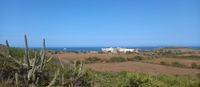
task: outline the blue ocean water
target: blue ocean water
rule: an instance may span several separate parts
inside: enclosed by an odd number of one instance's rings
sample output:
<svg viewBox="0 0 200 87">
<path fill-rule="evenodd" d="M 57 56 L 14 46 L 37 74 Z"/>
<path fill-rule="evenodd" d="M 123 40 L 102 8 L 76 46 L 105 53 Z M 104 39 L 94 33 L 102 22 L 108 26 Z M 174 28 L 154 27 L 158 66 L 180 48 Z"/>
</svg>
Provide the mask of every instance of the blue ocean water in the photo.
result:
<svg viewBox="0 0 200 87">
<path fill-rule="evenodd" d="M 70 51 L 80 51 L 78 52 L 82 51 L 80 52 L 87 51 L 101 51 L 102 48 L 109 48 L 107 47 L 49 47 L 46 49 L 51 50 L 56 50 L 65 51 L 63 50 Z M 161 47 L 124 47 L 127 48 L 141 49 L 144 50 L 152 50 L 160 48 L 163 48 Z M 200 47 L 188 47 L 186 48 L 191 48 L 200 50 Z M 41 49 L 39 48 L 33 48 L 36 49 Z"/>
</svg>

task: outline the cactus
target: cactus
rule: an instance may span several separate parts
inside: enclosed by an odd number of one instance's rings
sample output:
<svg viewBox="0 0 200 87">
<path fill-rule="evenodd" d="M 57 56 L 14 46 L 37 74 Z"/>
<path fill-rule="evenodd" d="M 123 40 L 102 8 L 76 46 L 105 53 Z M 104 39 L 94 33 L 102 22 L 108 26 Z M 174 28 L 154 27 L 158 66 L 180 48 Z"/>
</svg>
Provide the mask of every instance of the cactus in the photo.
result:
<svg viewBox="0 0 200 87">
<path fill-rule="evenodd" d="M 80 60 L 76 61 L 75 61 L 73 66 L 71 66 L 72 70 L 72 74 L 69 80 L 70 80 L 68 84 L 68 87 L 76 87 L 82 85 L 78 82 L 80 82 L 82 77 L 84 76 L 85 72 L 85 70 L 83 68 L 83 62 Z"/>
<path fill-rule="evenodd" d="M 18 73 L 15 73 L 15 85 L 18 87 L 19 86 L 19 82 L 18 79 L 19 79 L 18 76 L 19 78 Z"/>
<path fill-rule="evenodd" d="M 28 69 L 30 68 L 29 55 L 28 44 L 27 40 L 27 36 L 25 35 L 24 35 L 25 43 L 25 59 Z"/>
<path fill-rule="evenodd" d="M 55 84 L 57 78 L 60 72 L 60 70 L 59 68 L 55 74 L 53 79 L 47 87 L 50 87 Z"/>
<path fill-rule="evenodd" d="M 29 51 L 28 44 L 27 36 L 25 35 L 24 34 L 25 46 L 25 50 L 24 61 L 22 62 L 19 61 L 21 60 L 16 60 L 18 59 L 12 57 L 11 59 L 13 59 L 16 63 L 20 65 L 17 69 L 16 67 L 16 72 L 14 76 L 14 81 L 16 82 L 13 82 L 17 86 L 19 86 L 19 81 L 24 83 L 24 86 L 33 86 L 31 87 L 37 86 L 40 81 L 44 77 L 45 73 L 48 73 L 48 71 L 45 71 L 44 66 L 45 68 L 45 64 L 49 62 L 53 57 L 48 57 L 50 58 L 46 59 L 46 48 L 45 39 L 43 39 L 43 46 L 41 51 L 41 55 L 38 59 L 36 51 L 35 53 L 35 57 L 31 59 L 29 55 Z M 55 82 L 60 72 L 60 70 L 58 70 L 55 74 L 53 79 L 48 86 L 48 87 L 52 86 Z M 11 57 L 10 52 L 10 47 L 8 42 L 6 39 L 7 56 L 7 57 Z M 10 83 L 10 81 L 12 81 L 12 78 L 9 78 L 6 84 Z"/>
<path fill-rule="evenodd" d="M 31 61 L 32 69 L 29 70 L 28 75 L 28 79 L 30 82 L 31 78 L 35 79 L 33 77 L 36 71 L 36 57 L 37 59 L 36 55 L 37 55 L 35 52 L 35 56 L 32 62 Z"/>
<path fill-rule="evenodd" d="M 10 52 L 10 48 L 9 50 L 10 47 L 8 41 L 6 39 L 6 43 L 7 53 L 7 57 L 10 58 L 11 57 Z"/>
<path fill-rule="evenodd" d="M 62 73 L 61 78 L 61 84 L 64 85 L 65 84 L 64 73 Z M 64 69 L 64 66 L 59 57 L 58 58 L 63 72 Z"/>
<path fill-rule="evenodd" d="M 46 51 L 45 39 L 43 39 L 43 43 L 42 54 L 40 67 L 40 70 L 42 70 L 44 66 L 45 61 L 45 57 Z"/>
</svg>

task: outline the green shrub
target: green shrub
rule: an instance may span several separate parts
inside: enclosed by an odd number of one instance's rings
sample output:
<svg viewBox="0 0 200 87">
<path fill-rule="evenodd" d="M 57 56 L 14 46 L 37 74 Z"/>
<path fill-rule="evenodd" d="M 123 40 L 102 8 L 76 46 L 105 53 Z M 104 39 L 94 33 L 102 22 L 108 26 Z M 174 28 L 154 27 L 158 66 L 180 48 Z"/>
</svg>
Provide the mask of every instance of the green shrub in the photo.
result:
<svg viewBox="0 0 200 87">
<path fill-rule="evenodd" d="M 93 82 L 95 83 L 94 86 L 95 87 L 199 87 L 199 84 L 200 78 L 193 76 L 184 76 L 166 75 L 161 75 L 163 74 L 156 75 L 152 75 L 139 73 L 121 72 L 95 72 L 91 75 L 94 75 L 93 79 L 94 78 Z"/>
<path fill-rule="evenodd" d="M 196 60 L 200 59 L 200 56 L 198 55 L 176 55 L 178 56 L 174 56 L 178 58 L 182 58 L 189 59 Z"/>
<path fill-rule="evenodd" d="M 24 49 L 20 48 L 10 48 L 10 52 L 11 56 L 21 58 L 23 58 L 25 53 L 24 54 Z"/>
<path fill-rule="evenodd" d="M 129 61 L 140 61 L 146 59 L 144 57 L 140 56 L 134 56 L 136 57 L 128 58 L 126 59 Z"/>
<path fill-rule="evenodd" d="M 130 58 L 127 58 L 127 61 L 136 61 L 134 57 Z"/>
<path fill-rule="evenodd" d="M 122 62 L 126 61 L 126 59 L 121 57 L 112 57 L 112 59 L 111 57 L 109 61 L 112 62 Z"/>
<path fill-rule="evenodd" d="M 198 68 L 198 65 L 197 64 L 193 62 L 191 65 L 192 68 Z"/>
<path fill-rule="evenodd" d="M 200 69 L 200 65 L 198 65 L 197 69 Z"/>
<path fill-rule="evenodd" d="M 0 53 L 0 58 L 3 58 L 4 56 L 4 55 Z"/>
<path fill-rule="evenodd" d="M 10 55 L 13 57 L 19 58 L 23 58 L 25 54 L 24 49 L 22 48 L 17 48 L 11 47 L 10 50 Z M 29 49 L 29 55 L 30 57 L 34 57 L 35 55 L 35 53 L 33 52 L 37 52 L 39 55 L 39 51 L 35 51 L 31 50 L 33 49 Z"/>
<path fill-rule="evenodd" d="M 191 59 L 200 59 L 200 56 L 198 55 L 190 55 L 188 56 L 184 56 Z"/>
<path fill-rule="evenodd" d="M 16 62 L 11 59 L 5 58 L 0 58 L 0 68 L 1 66 L 0 71 L 0 79 L 3 80 L 4 80 L 10 77 L 13 77 L 16 71 L 16 67 L 20 67 L 19 66 Z"/>
<path fill-rule="evenodd" d="M 97 57 L 90 57 L 86 59 L 85 62 L 86 63 L 94 63 L 100 61 L 102 61 L 102 59 Z"/>
<path fill-rule="evenodd" d="M 186 66 L 176 61 L 177 62 L 172 62 L 172 64 L 170 65 L 177 67 L 182 67 L 180 68 L 186 67 Z"/>
<path fill-rule="evenodd" d="M 160 65 L 171 65 L 169 63 L 162 61 L 161 60 Z"/>
</svg>

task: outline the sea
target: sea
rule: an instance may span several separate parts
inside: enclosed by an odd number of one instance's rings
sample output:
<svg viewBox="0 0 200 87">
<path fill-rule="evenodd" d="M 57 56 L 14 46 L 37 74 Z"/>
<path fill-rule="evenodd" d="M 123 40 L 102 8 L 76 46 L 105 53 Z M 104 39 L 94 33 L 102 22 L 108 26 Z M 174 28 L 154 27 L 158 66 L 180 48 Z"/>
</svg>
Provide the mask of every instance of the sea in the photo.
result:
<svg viewBox="0 0 200 87">
<path fill-rule="evenodd" d="M 50 50 L 63 51 L 74 51 L 79 52 L 94 51 L 101 51 L 102 48 L 110 48 L 108 47 L 49 47 L 46 49 Z M 122 47 L 125 48 L 131 48 L 135 49 L 148 50 L 152 50 L 160 48 L 164 48 L 160 46 L 161 47 Z M 196 49 L 200 50 L 200 47 L 183 47 L 185 48 L 189 48 Z M 32 48 L 35 49 L 42 49 L 40 48 Z M 116 48 L 115 46 L 114 48 Z"/>
</svg>

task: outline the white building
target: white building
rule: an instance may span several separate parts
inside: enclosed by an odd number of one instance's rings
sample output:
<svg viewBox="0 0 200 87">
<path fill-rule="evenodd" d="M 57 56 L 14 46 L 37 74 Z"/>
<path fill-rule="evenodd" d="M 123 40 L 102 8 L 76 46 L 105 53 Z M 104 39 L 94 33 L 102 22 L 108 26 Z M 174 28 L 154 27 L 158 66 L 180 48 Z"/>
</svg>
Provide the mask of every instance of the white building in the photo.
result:
<svg viewBox="0 0 200 87">
<path fill-rule="evenodd" d="M 109 53 L 130 53 L 128 52 L 132 53 L 134 52 L 138 53 L 139 52 L 138 49 L 134 49 L 122 48 L 114 48 L 110 47 L 112 48 L 102 48 L 102 52 Z"/>
<path fill-rule="evenodd" d="M 109 47 L 111 48 L 102 48 L 102 52 L 109 53 L 117 53 L 117 52 L 116 48 L 115 48 Z"/>
</svg>

